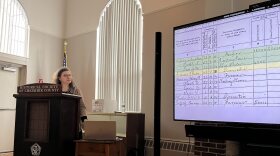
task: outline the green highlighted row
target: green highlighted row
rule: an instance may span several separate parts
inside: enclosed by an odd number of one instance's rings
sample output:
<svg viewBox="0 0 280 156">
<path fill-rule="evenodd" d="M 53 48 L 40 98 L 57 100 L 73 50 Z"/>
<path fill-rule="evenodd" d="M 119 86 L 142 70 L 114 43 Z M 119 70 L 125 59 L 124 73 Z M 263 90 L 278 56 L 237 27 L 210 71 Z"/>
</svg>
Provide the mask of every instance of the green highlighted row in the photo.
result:
<svg viewBox="0 0 280 156">
<path fill-rule="evenodd" d="M 259 48 L 251 49 L 245 49 L 236 51 L 226 52 L 202 56 L 189 58 L 180 58 L 175 60 L 175 72 L 179 72 L 197 70 L 228 67 L 239 66 L 241 66 L 263 64 L 267 63 L 280 62 L 280 45 L 276 45 L 272 46 L 268 46 Z"/>
</svg>

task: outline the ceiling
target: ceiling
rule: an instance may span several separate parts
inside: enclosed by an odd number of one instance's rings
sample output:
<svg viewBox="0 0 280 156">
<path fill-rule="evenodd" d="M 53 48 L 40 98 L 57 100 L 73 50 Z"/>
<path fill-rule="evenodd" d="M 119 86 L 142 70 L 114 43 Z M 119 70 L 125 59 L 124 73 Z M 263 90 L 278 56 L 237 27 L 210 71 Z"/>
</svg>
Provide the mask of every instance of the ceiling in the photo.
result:
<svg viewBox="0 0 280 156">
<path fill-rule="evenodd" d="M 190 2 L 192 1 L 196 1 L 194 0 L 140 0 L 140 1 L 142 5 L 143 13 L 146 14 L 154 12 L 167 8 L 177 5 L 184 3 Z"/>
</svg>

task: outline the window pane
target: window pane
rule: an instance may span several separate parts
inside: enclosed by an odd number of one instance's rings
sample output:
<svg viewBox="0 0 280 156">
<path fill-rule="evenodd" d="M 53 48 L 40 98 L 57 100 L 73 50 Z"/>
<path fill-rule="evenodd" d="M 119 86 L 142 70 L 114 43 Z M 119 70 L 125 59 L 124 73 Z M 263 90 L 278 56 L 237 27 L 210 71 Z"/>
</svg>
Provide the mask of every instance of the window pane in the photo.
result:
<svg viewBox="0 0 280 156">
<path fill-rule="evenodd" d="M 117 111 L 126 111 L 141 112 L 141 72 L 142 67 L 139 66 L 142 62 L 142 13 L 141 5 L 139 0 L 128 1 L 124 0 L 113 0 L 105 7 L 100 17 L 97 33 L 97 37 L 96 78 L 96 99 L 104 99 L 104 103 L 113 107 L 117 104 Z"/>
<path fill-rule="evenodd" d="M 20 56 L 27 57 L 26 47 L 28 42 L 27 39 L 29 34 L 28 33 L 28 27 L 27 18 L 23 8 L 22 7 L 20 3 L 16 0 L 0 0 L 0 52 Z"/>
</svg>

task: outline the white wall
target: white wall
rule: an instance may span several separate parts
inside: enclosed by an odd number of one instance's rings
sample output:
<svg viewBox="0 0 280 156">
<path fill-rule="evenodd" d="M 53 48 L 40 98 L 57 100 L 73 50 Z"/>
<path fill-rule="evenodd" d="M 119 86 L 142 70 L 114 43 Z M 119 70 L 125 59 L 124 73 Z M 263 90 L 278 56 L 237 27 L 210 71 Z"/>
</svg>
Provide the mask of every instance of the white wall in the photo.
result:
<svg viewBox="0 0 280 156">
<path fill-rule="evenodd" d="M 83 97 L 88 111 L 92 111 L 92 99 L 94 99 L 95 84 L 95 66 L 96 38 L 96 30 L 98 26 L 100 16 L 102 11 L 106 5 L 108 1 L 104 0 L 84 0 L 80 1 L 74 0 L 67 0 L 66 3 L 66 17 L 65 38 L 68 42 L 68 51 L 67 49 L 68 57 L 68 66 L 72 71 L 74 80 L 83 93 Z"/>
<path fill-rule="evenodd" d="M 27 63 L 27 73 L 21 75 L 27 76 L 26 83 L 33 83 L 37 82 L 40 77 L 46 82 L 51 82 L 53 72 L 62 65 L 63 53 L 63 44 L 65 32 L 65 20 L 66 4 L 66 0 L 19 0 L 25 10 L 27 15 L 30 28 L 29 56 Z"/>
<path fill-rule="evenodd" d="M 87 108 L 87 111 L 91 111 L 92 109 L 91 107 L 92 99 L 94 99 L 95 87 L 95 73 L 96 57 L 95 53 L 96 47 L 96 31 L 92 32 L 73 37 L 67 39 L 68 41 L 68 55 L 69 67 L 72 71 L 73 75 L 73 78 L 76 83 L 81 90 L 83 94 L 84 101 Z"/>
<path fill-rule="evenodd" d="M 19 0 L 20 2 L 23 6 L 27 14 L 29 22 L 31 29 L 36 30 L 40 32 L 61 38 L 64 38 L 65 22 L 65 1 L 67 0 Z"/>
<path fill-rule="evenodd" d="M 31 30 L 30 33 L 30 40 L 29 55 L 29 59 L 27 63 L 27 83 L 33 83 L 38 82 L 38 79 L 43 79 L 44 82 L 49 83 L 52 81 L 52 77 L 54 72 L 60 67 L 63 65 L 63 39 L 55 37 L 51 35 L 45 34 L 41 32 L 35 30 Z"/>
<path fill-rule="evenodd" d="M 74 0 L 66 0 L 66 23 L 65 30 L 66 28 L 65 38 L 71 38 L 71 37 L 87 33 L 96 30 L 98 26 L 100 16 L 102 11 L 106 5 L 110 0 L 84 0 L 80 1 Z M 153 12 L 156 12 L 174 5 L 181 5 L 188 2 L 194 1 L 196 0 L 140 0 L 140 2 L 142 6 L 143 13 L 146 14 Z"/>
<path fill-rule="evenodd" d="M 65 30 L 66 28 L 66 33 L 65 38 L 71 38 L 71 37 L 91 32 L 96 30 L 98 26 L 99 20 L 99 18 L 101 14 L 101 12 L 107 3 L 109 1 L 105 0 L 67 0 L 66 2 L 67 6 L 66 11 L 67 14 L 66 19 L 66 25 Z"/>
</svg>

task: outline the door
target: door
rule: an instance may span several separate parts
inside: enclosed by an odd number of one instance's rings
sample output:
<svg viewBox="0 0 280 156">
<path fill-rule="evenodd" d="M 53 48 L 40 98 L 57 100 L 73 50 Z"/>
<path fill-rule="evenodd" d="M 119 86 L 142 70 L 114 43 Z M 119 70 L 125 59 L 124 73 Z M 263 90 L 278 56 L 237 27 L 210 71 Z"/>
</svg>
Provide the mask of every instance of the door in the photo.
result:
<svg viewBox="0 0 280 156">
<path fill-rule="evenodd" d="M 13 94 L 16 94 L 17 90 L 18 82 L 19 78 L 18 69 L 15 70 L 17 71 L 8 71 L 0 70 L 0 153 L 3 152 L 13 151 L 14 139 L 15 116 L 16 104 L 16 100 L 13 96 Z"/>
</svg>

